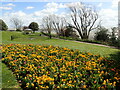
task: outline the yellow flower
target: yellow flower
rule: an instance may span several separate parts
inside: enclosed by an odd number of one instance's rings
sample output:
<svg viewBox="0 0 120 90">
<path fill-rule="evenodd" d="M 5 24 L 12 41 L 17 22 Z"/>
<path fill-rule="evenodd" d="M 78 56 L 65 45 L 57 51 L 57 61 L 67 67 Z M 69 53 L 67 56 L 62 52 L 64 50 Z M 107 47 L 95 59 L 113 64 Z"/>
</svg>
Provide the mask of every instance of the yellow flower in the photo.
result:
<svg viewBox="0 0 120 90">
<path fill-rule="evenodd" d="M 35 84 L 31 83 L 32 86 L 35 86 L 33 85 Z"/>
<path fill-rule="evenodd" d="M 112 84 L 113 83 L 109 83 L 107 84 L 111 86 Z"/>
<path fill-rule="evenodd" d="M 26 86 L 27 88 L 29 85 L 29 83 L 27 83 Z"/>
<path fill-rule="evenodd" d="M 87 86 L 88 85 L 83 85 L 83 88 L 86 88 Z"/>
<path fill-rule="evenodd" d="M 71 79 L 69 82 L 70 83 L 72 83 Z"/>
<path fill-rule="evenodd" d="M 106 80 L 104 80 L 103 85 L 106 85 Z"/>
<path fill-rule="evenodd" d="M 57 86 L 57 88 L 60 88 L 60 86 Z"/>
<path fill-rule="evenodd" d="M 57 75 L 54 75 L 54 77 L 57 77 Z"/>
<path fill-rule="evenodd" d="M 101 74 L 104 74 L 104 71 L 101 71 Z"/>
<path fill-rule="evenodd" d="M 67 79 L 62 79 L 63 82 L 67 81 L 65 80 Z"/>
<path fill-rule="evenodd" d="M 53 85 L 54 83 L 55 82 L 51 82 L 49 83 Z"/>
<path fill-rule="evenodd" d="M 49 88 L 47 85 L 45 88 Z"/>
<path fill-rule="evenodd" d="M 113 85 L 114 86 L 116 86 L 116 82 L 114 80 Z"/>
</svg>

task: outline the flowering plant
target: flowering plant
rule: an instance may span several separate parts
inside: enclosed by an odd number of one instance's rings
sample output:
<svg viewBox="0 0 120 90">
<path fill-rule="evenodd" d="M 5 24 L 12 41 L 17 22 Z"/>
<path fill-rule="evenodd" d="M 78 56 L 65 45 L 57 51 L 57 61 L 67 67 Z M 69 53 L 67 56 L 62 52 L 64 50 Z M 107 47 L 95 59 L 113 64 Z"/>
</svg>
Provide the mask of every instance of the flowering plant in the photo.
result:
<svg viewBox="0 0 120 90">
<path fill-rule="evenodd" d="M 98 88 L 113 88 L 117 86 L 117 83 L 119 83 L 120 77 L 119 73 L 120 71 L 114 68 L 109 68 L 108 66 L 113 63 L 112 61 L 108 61 L 107 59 L 102 57 L 98 55 L 94 55 L 90 53 L 85 53 L 81 52 L 78 50 L 74 50 L 66 48 L 62 48 L 57 46 L 56 47 L 49 45 L 50 46 L 42 45 L 35 45 L 31 44 L 27 45 L 15 44 L 9 44 L 5 45 L 6 44 L 2 45 L 2 62 L 6 64 L 14 73 L 15 74 L 17 79 L 20 83 L 22 88 L 27 89 L 31 89 L 50 88 Z"/>
</svg>

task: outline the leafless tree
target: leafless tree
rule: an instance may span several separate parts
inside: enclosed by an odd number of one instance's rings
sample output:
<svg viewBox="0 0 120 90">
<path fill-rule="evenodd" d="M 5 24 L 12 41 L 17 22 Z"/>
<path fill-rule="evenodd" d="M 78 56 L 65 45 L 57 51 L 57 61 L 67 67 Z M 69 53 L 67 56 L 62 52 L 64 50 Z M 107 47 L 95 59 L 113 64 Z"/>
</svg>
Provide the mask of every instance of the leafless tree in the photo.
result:
<svg viewBox="0 0 120 90">
<path fill-rule="evenodd" d="M 65 28 L 67 25 L 66 19 L 63 17 L 58 16 L 56 15 L 52 15 L 52 22 L 54 31 L 55 31 L 58 36 L 62 35 L 63 36 L 65 35 L 65 31 L 64 33 L 65 29 Z"/>
<path fill-rule="evenodd" d="M 42 21 L 42 25 L 41 25 L 44 31 L 47 31 L 48 35 L 49 33 L 49 38 L 51 38 L 52 25 L 52 22 L 51 15 L 44 17 Z"/>
<path fill-rule="evenodd" d="M 72 27 L 76 29 L 81 37 L 81 39 L 88 39 L 91 31 L 97 28 L 98 26 L 97 24 L 95 27 L 96 22 L 98 19 L 98 15 L 94 8 L 93 8 L 82 3 L 80 4 L 82 5 L 78 4 L 77 6 L 68 6 L 70 11 L 71 11 L 71 15 L 72 23 L 73 21 Z"/>
<path fill-rule="evenodd" d="M 23 23 L 24 22 L 16 17 L 14 17 L 10 19 L 10 20 L 14 26 L 15 29 L 17 30 L 21 30 Z"/>
</svg>

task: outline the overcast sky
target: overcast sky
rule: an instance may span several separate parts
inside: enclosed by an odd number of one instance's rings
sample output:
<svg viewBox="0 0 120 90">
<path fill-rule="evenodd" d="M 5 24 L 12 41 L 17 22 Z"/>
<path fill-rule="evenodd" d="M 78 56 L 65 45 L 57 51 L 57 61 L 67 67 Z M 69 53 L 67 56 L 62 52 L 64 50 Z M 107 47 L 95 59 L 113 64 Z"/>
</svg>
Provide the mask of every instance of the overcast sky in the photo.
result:
<svg viewBox="0 0 120 90">
<path fill-rule="evenodd" d="M 3 12 L 1 13 L 0 14 L 0 18 L 1 18 L 6 22 L 9 27 L 9 28 L 13 28 L 11 22 L 10 24 L 10 19 L 13 17 L 17 17 L 22 20 L 23 20 L 25 26 L 29 25 L 33 21 L 38 23 L 40 24 L 43 22 L 41 22 L 43 17 L 50 14 L 55 14 L 61 16 L 66 17 L 66 14 L 67 16 L 69 12 L 67 8 L 67 5 L 70 4 L 76 5 L 77 2 L 78 4 L 80 0 L 74 0 L 74 3 L 73 0 L 49 0 L 49 2 L 46 0 L 14 0 L 2 0 L 2 3 L 0 5 L 0 12 Z M 99 17 L 101 21 L 102 19 L 102 25 L 106 27 L 113 27 L 118 25 L 118 2 L 119 0 L 88 0 L 81 0 L 86 4 L 88 4 L 94 6 L 98 11 Z M 84 2 L 85 1 L 87 2 Z"/>
</svg>

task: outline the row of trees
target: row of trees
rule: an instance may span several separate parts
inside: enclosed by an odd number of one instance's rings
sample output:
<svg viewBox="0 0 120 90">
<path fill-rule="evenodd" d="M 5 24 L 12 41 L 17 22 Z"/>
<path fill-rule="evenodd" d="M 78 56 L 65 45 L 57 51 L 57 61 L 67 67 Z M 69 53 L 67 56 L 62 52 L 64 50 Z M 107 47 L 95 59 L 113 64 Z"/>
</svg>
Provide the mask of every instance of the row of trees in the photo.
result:
<svg viewBox="0 0 120 90">
<path fill-rule="evenodd" d="M 97 25 L 96 23 L 98 19 L 98 15 L 96 11 L 95 12 L 94 8 L 92 8 L 83 4 L 82 2 L 81 4 L 79 4 L 76 6 L 69 6 L 69 10 L 71 11 L 70 18 L 71 16 L 71 21 L 73 22 L 67 22 L 67 20 L 63 17 L 59 17 L 55 15 L 50 15 L 46 17 L 43 18 L 42 27 L 43 25 L 44 30 L 47 30 L 49 34 L 51 34 L 51 30 L 54 30 L 58 36 L 63 35 L 61 36 L 65 36 L 66 31 L 66 27 L 72 28 L 71 29 L 71 30 L 73 29 L 78 32 L 78 33 L 82 40 L 83 39 L 88 39 L 91 31 L 96 29 L 97 27 L 98 29 L 99 24 Z"/>
<path fill-rule="evenodd" d="M 110 45 L 115 46 L 120 48 L 120 39 L 118 33 L 119 35 L 119 31 L 118 27 L 115 27 L 111 28 L 111 32 L 109 32 L 109 30 L 102 26 L 100 26 L 97 30 L 96 34 L 95 32 L 95 37 L 94 38 L 95 40 L 103 42 Z"/>
<path fill-rule="evenodd" d="M 43 30 L 41 31 L 47 33 L 50 38 L 52 37 L 51 33 L 54 31 L 58 37 L 63 36 L 64 36 L 68 37 L 73 35 L 73 34 L 77 36 L 74 32 L 77 32 L 78 34 L 81 38 L 82 39 L 88 39 L 91 31 L 94 30 L 98 30 L 98 32 L 96 34 L 95 39 L 97 40 L 101 40 L 106 41 L 108 39 L 109 35 L 107 33 L 108 29 L 107 29 L 103 27 L 101 27 L 100 23 L 97 22 L 99 22 L 98 19 L 98 14 L 95 10 L 95 9 L 90 6 L 86 5 L 82 3 L 80 4 L 79 4 L 75 6 L 71 5 L 73 6 L 68 6 L 68 10 L 69 9 L 71 13 L 70 14 L 70 20 L 72 21 L 66 21 L 68 20 L 64 17 L 62 17 L 55 15 L 54 14 L 43 17 L 42 21 L 42 25 L 41 23 L 40 28 Z M 19 19 L 17 18 L 13 18 L 10 20 L 14 26 L 18 31 L 21 30 L 22 26 L 23 26 L 23 22 Z M 28 28 L 32 29 L 33 31 L 34 32 L 38 30 L 39 29 L 39 25 L 35 22 L 31 22 L 29 26 L 24 27 L 23 29 Z M 1 26 L 2 30 L 6 30 L 8 28 L 6 24 L 2 21 L 1 22 L 3 27 L 2 28 Z M 113 35 L 111 36 L 116 36 L 114 35 L 114 31 L 112 28 L 113 33 L 112 33 Z M 114 39 L 114 38 L 115 37 L 111 38 Z"/>
<path fill-rule="evenodd" d="M 82 3 L 75 6 L 75 5 L 68 6 L 68 8 L 70 12 L 70 16 L 71 22 L 68 22 L 65 17 L 60 17 L 56 15 L 49 15 L 45 17 L 42 19 L 42 23 L 41 28 L 45 31 L 50 35 L 50 39 L 51 38 L 51 34 L 52 30 L 54 30 L 58 36 L 65 36 L 65 33 L 70 30 L 67 29 L 73 30 L 71 29 L 74 29 L 77 33 L 78 31 L 78 33 L 82 40 L 83 39 L 88 39 L 91 31 L 96 29 L 97 27 L 98 29 L 98 25 L 96 23 L 98 19 L 98 15 L 96 11 L 95 12 L 94 8 L 91 7 Z M 19 30 L 23 24 L 24 23 L 20 20 L 16 18 L 12 18 L 11 21 L 15 27 L 17 31 L 18 30 Z M 37 30 L 39 29 L 35 29 L 33 31 Z"/>
<path fill-rule="evenodd" d="M 22 29 L 23 24 L 23 23 L 20 19 L 16 18 L 12 18 L 11 21 L 13 23 L 14 27 L 16 30 L 17 31 L 21 31 L 23 29 L 24 31 L 24 29 L 28 29 L 28 28 L 33 30 L 34 33 L 36 31 L 39 30 L 39 25 L 35 22 L 31 22 L 29 26 L 24 26 Z M 1 19 L 0 20 L 0 30 L 6 31 L 7 29 L 8 31 L 8 27 L 6 23 Z"/>
</svg>

